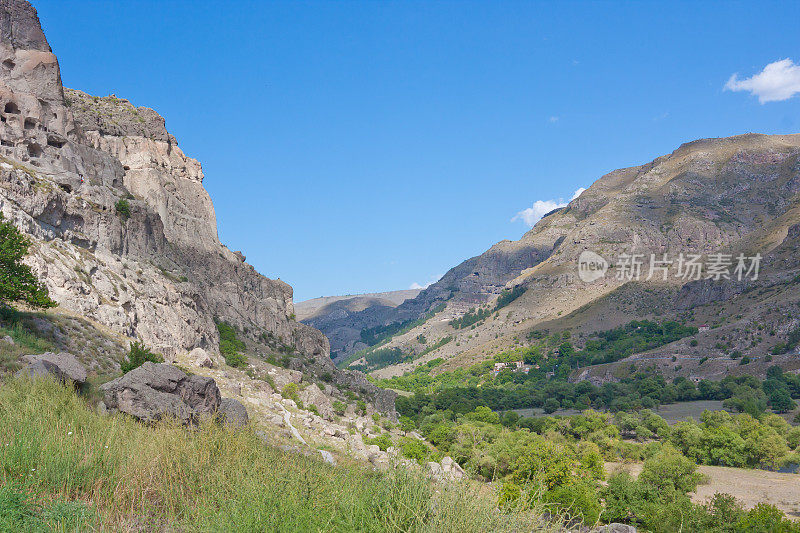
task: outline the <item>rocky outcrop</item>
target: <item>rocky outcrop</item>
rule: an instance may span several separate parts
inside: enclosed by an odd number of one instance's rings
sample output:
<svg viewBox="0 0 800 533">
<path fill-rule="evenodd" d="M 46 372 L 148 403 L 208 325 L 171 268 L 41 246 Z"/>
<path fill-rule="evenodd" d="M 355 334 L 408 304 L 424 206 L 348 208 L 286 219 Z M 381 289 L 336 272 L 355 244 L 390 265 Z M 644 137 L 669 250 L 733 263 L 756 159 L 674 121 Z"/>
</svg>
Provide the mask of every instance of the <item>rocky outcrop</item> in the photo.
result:
<svg viewBox="0 0 800 533">
<path fill-rule="evenodd" d="M 66 378 L 70 380 L 75 384 L 80 386 L 86 382 L 87 376 L 87 370 L 77 359 L 74 355 L 65 352 L 57 353 L 58 354 L 49 352 L 41 354 L 23 356 L 22 360 L 28 363 L 28 368 L 34 368 L 38 369 L 55 367 L 58 372 L 53 372 L 55 376 L 62 380 Z M 29 373 L 36 374 L 37 370 Z"/>
<path fill-rule="evenodd" d="M 103 401 L 107 410 L 123 412 L 145 422 L 154 422 L 171 416 L 183 424 L 196 424 L 202 415 L 212 416 L 219 410 L 221 401 L 220 391 L 213 379 L 195 375 L 188 375 L 172 365 L 147 362 L 119 378 L 99 387 L 104 394 Z M 227 403 L 228 408 L 233 407 Z"/>
<path fill-rule="evenodd" d="M 283 281 L 267 279 L 246 262 L 242 252 L 232 252 L 218 241 L 215 211 L 203 184 L 204 177 L 200 163 L 184 154 L 166 129 L 164 119 L 152 109 L 138 107 L 117 96 L 97 97 L 62 87 L 58 63 L 41 30 L 35 10 L 24 0 L 0 1 L 0 33 L 7 37 L 0 47 L 0 211 L 34 239 L 29 262 L 61 307 L 96 321 L 167 356 L 193 350 L 206 366 L 217 364 L 219 336 L 215 321 L 225 321 L 237 329 L 257 354 L 291 353 L 291 364 L 295 369 L 332 377 L 339 385 L 356 384 L 393 414 L 392 398 L 361 378 L 341 374 L 330 361 L 328 340 L 316 329 L 295 321 L 291 287 Z"/>
<path fill-rule="evenodd" d="M 0 47 L 0 210 L 36 240 L 30 262 L 60 305 L 104 324 L 125 335 L 140 339 L 162 354 L 201 347 L 216 353 L 218 340 L 214 319 L 224 320 L 257 338 L 266 334 L 310 357 L 328 357 L 328 343 L 318 331 L 293 321 L 292 288 L 281 281 L 266 279 L 218 241 L 214 208 L 203 184 L 201 164 L 183 154 L 158 113 L 113 96 L 98 98 L 62 87 L 58 62 L 42 33 L 35 10 L 23 0 L 6 0 L 0 3 L 0 32 L 5 36 Z"/>
</svg>

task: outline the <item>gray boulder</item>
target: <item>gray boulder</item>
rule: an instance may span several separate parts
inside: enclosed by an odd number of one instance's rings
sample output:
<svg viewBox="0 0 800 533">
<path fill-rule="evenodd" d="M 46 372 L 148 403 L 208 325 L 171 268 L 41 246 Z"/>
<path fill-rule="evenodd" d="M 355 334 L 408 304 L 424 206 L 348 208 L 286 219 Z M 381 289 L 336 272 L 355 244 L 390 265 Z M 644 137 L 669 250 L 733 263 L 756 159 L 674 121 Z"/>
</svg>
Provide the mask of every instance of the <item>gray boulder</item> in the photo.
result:
<svg viewBox="0 0 800 533">
<path fill-rule="evenodd" d="M 221 422 L 227 426 L 238 428 L 246 425 L 249 421 L 249 416 L 243 404 L 237 400 L 229 398 L 223 398 L 220 403 L 217 413 Z"/>
<path fill-rule="evenodd" d="M 78 385 L 85 384 L 87 377 L 87 369 L 71 354 L 64 352 L 56 354 L 56 353 L 47 352 L 47 353 L 32 355 L 25 355 L 22 359 L 31 365 L 42 361 L 56 366 L 60 371 L 62 375 L 59 379 L 64 381 L 64 377 L 68 378 Z"/>
<path fill-rule="evenodd" d="M 186 374 L 179 369 L 170 365 L 147 362 L 119 378 L 103 385 L 99 388 L 104 392 L 104 403 L 110 411 L 118 410 L 146 422 L 154 422 L 166 417 L 173 417 L 183 424 L 195 424 L 202 415 L 212 416 L 218 411 L 221 401 L 220 392 L 214 380 L 206 377 Z"/>
<path fill-rule="evenodd" d="M 42 378 L 52 378 L 61 382 L 65 382 L 65 375 L 57 365 L 44 360 L 37 360 L 37 361 L 30 363 L 25 367 L 16 372 L 15 376 L 19 377 Z"/>
</svg>

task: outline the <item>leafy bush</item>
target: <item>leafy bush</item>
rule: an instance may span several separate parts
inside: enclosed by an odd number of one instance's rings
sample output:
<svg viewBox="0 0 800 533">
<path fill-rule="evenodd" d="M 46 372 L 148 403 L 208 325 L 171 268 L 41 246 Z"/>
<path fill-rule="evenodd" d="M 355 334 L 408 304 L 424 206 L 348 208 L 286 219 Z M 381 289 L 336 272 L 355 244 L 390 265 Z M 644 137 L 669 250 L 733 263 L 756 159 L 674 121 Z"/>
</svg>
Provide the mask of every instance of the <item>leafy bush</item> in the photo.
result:
<svg viewBox="0 0 800 533">
<path fill-rule="evenodd" d="M 388 433 L 383 433 L 373 438 L 365 439 L 365 443 L 369 445 L 377 445 L 382 451 L 386 451 L 390 447 L 394 445 Z"/>
<path fill-rule="evenodd" d="M 298 398 L 298 393 L 299 389 L 297 383 L 287 383 L 281 392 L 281 395 L 285 398 L 295 400 Z"/>
<path fill-rule="evenodd" d="M 426 445 L 417 439 L 408 437 L 404 437 L 401 441 L 399 447 L 400 451 L 403 456 L 416 461 L 421 464 L 427 459 L 430 451 Z"/>
<path fill-rule="evenodd" d="M 131 217 L 131 212 L 130 205 L 127 199 L 121 199 L 116 202 L 115 206 L 116 212 L 124 221 Z"/>
<path fill-rule="evenodd" d="M 154 353 L 141 342 L 135 340 L 130 346 L 129 352 L 126 359 L 120 364 L 123 374 L 125 374 L 147 362 L 160 363 L 164 361 L 163 357 L 159 354 Z"/>
<path fill-rule="evenodd" d="M 334 400 L 332 403 L 332 407 L 333 407 L 335 413 L 340 416 L 344 416 L 347 406 L 344 402 L 338 400 Z"/>
<path fill-rule="evenodd" d="M 40 308 L 54 307 L 56 303 L 50 299 L 46 286 L 37 279 L 28 265 L 22 263 L 22 259 L 27 255 L 31 243 L 28 237 L 24 236 L 11 222 L 6 221 L 0 212 L 0 309 L 9 302 L 22 301 L 33 307 Z"/>
<path fill-rule="evenodd" d="M 233 327 L 225 322 L 220 321 L 216 323 L 220 338 L 219 351 L 224 357 L 228 365 L 232 367 L 243 367 L 247 365 L 248 361 L 246 356 L 241 353 L 246 349 L 246 344 L 238 338 L 236 331 Z"/>
<path fill-rule="evenodd" d="M 661 451 L 645 461 L 639 476 L 639 481 L 654 488 L 661 493 L 668 493 L 677 492 L 683 494 L 694 491 L 699 483 L 703 480 L 703 476 L 696 472 L 697 465 L 673 447 L 666 445 Z"/>
<path fill-rule="evenodd" d="M 576 481 L 570 484 L 559 486 L 545 493 L 542 500 L 554 506 L 556 512 L 569 518 L 579 520 L 588 525 L 594 525 L 598 520 L 602 509 L 596 489 L 590 483 L 583 481 Z"/>
</svg>

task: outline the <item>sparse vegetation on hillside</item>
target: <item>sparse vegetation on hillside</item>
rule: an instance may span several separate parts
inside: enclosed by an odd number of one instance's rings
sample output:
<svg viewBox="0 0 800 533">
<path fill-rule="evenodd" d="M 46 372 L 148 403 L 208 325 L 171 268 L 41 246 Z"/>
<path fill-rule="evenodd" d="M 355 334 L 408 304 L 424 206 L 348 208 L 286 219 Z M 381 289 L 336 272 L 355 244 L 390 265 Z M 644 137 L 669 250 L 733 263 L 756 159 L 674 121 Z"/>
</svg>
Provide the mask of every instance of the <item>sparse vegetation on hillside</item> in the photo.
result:
<svg viewBox="0 0 800 533">
<path fill-rule="evenodd" d="M 246 348 L 246 344 L 238 338 L 237 333 L 234 327 L 227 323 L 222 321 L 217 321 L 217 327 L 220 337 L 220 341 L 219 350 L 228 365 L 234 367 L 244 367 L 247 363 L 247 357 L 242 353 Z"/>
<path fill-rule="evenodd" d="M 391 323 L 387 325 L 376 326 L 371 328 L 365 328 L 360 333 L 362 342 L 368 346 L 374 346 L 394 336 L 399 335 L 412 329 L 422 324 L 435 314 L 443 309 L 443 304 L 430 311 L 417 319 L 411 319 L 404 321 Z"/>
<path fill-rule="evenodd" d="M 490 307 L 471 308 L 461 317 L 450 321 L 449 324 L 456 329 L 462 329 L 470 327 L 482 321 L 509 304 L 524 294 L 527 289 L 522 286 L 516 286 L 511 289 L 504 289 L 498 297 L 494 306 Z"/>
</svg>

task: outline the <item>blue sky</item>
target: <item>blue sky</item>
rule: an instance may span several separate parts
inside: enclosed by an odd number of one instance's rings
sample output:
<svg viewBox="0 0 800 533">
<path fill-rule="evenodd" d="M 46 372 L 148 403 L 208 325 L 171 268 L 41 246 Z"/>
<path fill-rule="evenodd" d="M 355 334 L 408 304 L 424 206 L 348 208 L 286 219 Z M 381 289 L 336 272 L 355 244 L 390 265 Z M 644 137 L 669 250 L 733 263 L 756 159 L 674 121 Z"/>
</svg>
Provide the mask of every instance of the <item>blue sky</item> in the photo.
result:
<svg viewBox="0 0 800 533">
<path fill-rule="evenodd" d="M 64 85 L 99 95 L 115 94 L 161 112 L 185 153 L 202 161 L 208 190 L 215 204 L 221 240 L 233 250 L 242 250 L 260 273 L 292 283 L 297 301 L 317 296 L 398 289 L 431 282 L 464 259 L 480 253 L 499 240 L 520 238 L 541 202 L 566 200 L 609 170 L 647 162 L 689 140 L 751 132 L 800 133 L 800 62 L 800 3 L 426 2 L 195 2 L 34 0 L 51 46 L 60 59 Z"/>
</svg>

